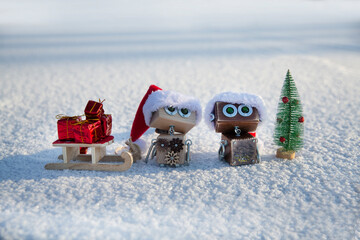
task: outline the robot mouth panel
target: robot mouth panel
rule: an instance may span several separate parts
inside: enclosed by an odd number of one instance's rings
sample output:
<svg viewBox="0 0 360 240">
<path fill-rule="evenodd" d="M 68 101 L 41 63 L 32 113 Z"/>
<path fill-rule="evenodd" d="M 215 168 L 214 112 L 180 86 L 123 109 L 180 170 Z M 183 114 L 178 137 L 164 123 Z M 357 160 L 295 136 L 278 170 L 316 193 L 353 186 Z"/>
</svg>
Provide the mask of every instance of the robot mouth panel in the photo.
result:
<svg viewBox="0 0 360 240">
<path fill-rule="evenodd" d="M 219 120 L 215 120 L 215 131 L 219 133 L 233 133 L 235 129 L 235 126 L 239 127 L 239 129 L 243 132 L 252 132 L 256 130 L 259 122 L 259 120 L 248 121 L 244 122 L 244 121 L 239 122 L 239 121 Z"/>
</svg>

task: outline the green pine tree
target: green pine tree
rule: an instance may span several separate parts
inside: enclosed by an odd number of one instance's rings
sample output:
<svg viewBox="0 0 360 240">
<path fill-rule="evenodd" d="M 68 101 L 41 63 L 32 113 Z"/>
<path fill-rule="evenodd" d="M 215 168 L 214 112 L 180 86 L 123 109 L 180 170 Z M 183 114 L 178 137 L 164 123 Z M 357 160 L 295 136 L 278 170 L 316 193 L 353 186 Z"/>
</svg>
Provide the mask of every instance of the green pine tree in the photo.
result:
<svg viewBox="0 0 360 240">
<path fill-rule="evenodd" d="M 275 129 L 274 140 L 277 145 L 284 148 L 284 150 L 289 151 L 297 151 L 302 148 L 303 144 L 304 118 L 302 112 L 302 107 L 295 83 L 291 75 L 289 70 L 288 70 L 281 92 L 280 100 L 279 100 L 277 116 Z"/>
</svg>

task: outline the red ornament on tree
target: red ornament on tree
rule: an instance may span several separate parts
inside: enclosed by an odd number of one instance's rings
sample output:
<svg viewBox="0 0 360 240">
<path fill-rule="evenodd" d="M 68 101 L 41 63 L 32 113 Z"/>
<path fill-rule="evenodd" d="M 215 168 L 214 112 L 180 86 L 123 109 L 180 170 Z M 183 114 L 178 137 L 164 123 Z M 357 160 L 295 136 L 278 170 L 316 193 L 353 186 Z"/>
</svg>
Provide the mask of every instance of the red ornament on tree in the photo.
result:
<svg viewBox="0 0 360 240">
<path fill-rule="evenodd" d="M 284 143 L 286 139 L 284 137 L 280 137 L 280 139 L 279 139 L 281 143 Z"/>
<path fill-rule="evenodd" d="M 304 121 L 304 117 L 303 116 L 299 118 L 298 121 L 298 122 L 303 123 Z"/>
<path fill-rule="evenodd" d="M 289 101 L 288 97 L 283 97 L 282 100 L 284 104 L 285 102 L 285 104 L 289 102 Z"/>
</svg>

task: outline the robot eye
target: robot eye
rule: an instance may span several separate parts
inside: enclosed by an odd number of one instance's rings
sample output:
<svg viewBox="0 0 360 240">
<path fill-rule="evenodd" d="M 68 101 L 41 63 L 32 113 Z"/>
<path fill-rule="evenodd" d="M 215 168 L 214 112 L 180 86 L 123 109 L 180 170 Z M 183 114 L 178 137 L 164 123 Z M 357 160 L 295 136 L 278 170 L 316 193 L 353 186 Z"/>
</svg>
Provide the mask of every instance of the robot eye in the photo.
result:
<svg viewBox="0 0 360 240">
<path fill-rule="evenodd" d="M 252 107 L 244 104 L 242 104 L 238 107 L 238 111 L 240 115 L 246 117 L 250 116 L 253 112 L 253 111 Z"/>
<path fill-rule="evenodd" d="M 224 106 L 223 109 L 223 114 L 228 117 L 232 117 L 236 116 L 237 112 L 237 108 L 233 105 L 232 104 L 228 104 Z"/>
<path fill-rule="evenodd" d="M 174 115 L 177 113 L 177 109 L 176 108 L 172 106 L 169 106 L 164 108 L 166 113 L 173 116 Z"/>
<path fill-rule="evenodd" d="M 181 108 L 179 112 L 179 115 L 182 117 L 186 118 L 190 117 L 191 113 L 191 111 L 190 111 L 186 108 Z"/>
</svg>

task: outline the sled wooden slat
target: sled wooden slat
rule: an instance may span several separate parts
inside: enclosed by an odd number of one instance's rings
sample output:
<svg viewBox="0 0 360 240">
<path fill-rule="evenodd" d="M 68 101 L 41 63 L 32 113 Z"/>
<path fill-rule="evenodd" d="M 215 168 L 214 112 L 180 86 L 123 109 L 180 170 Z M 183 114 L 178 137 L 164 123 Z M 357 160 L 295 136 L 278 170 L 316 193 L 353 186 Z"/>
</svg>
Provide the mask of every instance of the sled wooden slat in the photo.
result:
<svg viewBox="0 0 360 240">
<path fill-rule="evenodd" d="M 123 162 L 123 159 L 120 158 L 119 160 L 118 155 L 105 155 L 104 157 L 99 160 L 99 162 Z M 92 156 L 89 154 L 80 154 L 76 156 L 75 160 L 78 161 L 87 162 L 89 162 L 93 161 L 91 159 Z M 59 161 L 60 160 L 63 160 L 63 156 L 62 154 L 58 156 Z"/>
<path fill-rule="evenodd" d="M 109 145 L 113 143 L 114 143 L 114 138 L 113 136 L 109 136 L 95 143 L 90 144 L 88 143 L 76 143 L 71 141 L 61 140 L 57 140 L 51 144 L 55 147 L 100 147 Z"/>
<path fill-rule="evenodd" d="M 109 164 L 99 163 L 95 164 L 91 163 L 50 163 L 45 165 L 45 169 L 50 170 L 63 170 L 67 169 L 72 170 L 82 170 L 103 171 L 125 171 L 129 169 L 132 165 L 133 161 L 132 156 L 131 154 L 127 152 L 123 152 L 121 156 L 114 155 L 110 155 L 106 156 L 102 159 L 101 160 L 109 159 L 112 162 L 123 162 L 123 164 Z"/>
<path fill-rule="evenodd" d="M 80 143 L 76 143 L 68 141 L 64 141 L 58 140 L 53 143 L 53 147 L 62 147 L 63 151 L 63 155 L 59 155 L 58 159 L 63 160 L 63 163 L 50 163 L 45 165 L 45 169 L 52 170 L 61 170 L 65 169 L 78 170 L 84 170 L 107 171 L 126 171 L 131 167 L 133 163 L 133 159 L 132 155 L 128 152 L 123 152 L 121 156 L 115 155 L 106 155 L 106 147 L 114 142 L 114 136 L 110 136 L 102 140 L 93 144 Z M 91 148 L 91 154 L 80 154 L 80 147 L 86 147 Z M 89 163 L 70 162 L 75 160 L 89 162 Z M 124 162 L 121 164 L 110 164 L 115 162 Z M 102 162 L 111 162 L 107 164 Z"/>
<path fill-rule="evenodd" d="M 121 165 L 101 164 L 97 164 L 77 163 L 67 163 L 69 164 L 61 163 L 55 163 L 51 164 L 47 164 L 45 168 L 48 170 L 63 170 L 67 169 L 72 170 L 81 170 L 100 171 L 119 171 L 119 172 L 128 170 L 129 169 L 125 166 Z"/>
<path fill-rule="evenodd" d="M 80 154 L 80 148 L 78 147 L 62 147 L 63 155 L 64 164 L 65 163 L 69 163 L 71 159 L 72 160 L 76 158 L 75 157 L 79 154 Z"/>
</svg>

